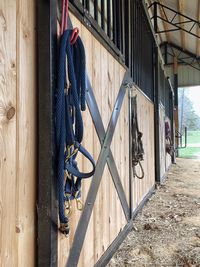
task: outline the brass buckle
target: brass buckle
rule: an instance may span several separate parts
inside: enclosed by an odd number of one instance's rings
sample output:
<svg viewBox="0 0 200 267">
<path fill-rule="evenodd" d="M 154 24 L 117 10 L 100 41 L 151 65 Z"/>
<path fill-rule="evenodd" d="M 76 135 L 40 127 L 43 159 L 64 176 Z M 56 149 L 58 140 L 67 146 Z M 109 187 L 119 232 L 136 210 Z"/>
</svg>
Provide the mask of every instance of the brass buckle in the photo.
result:
<svg viewBox="0 0 200 267">
<path fill-rule="evenodd" d="M 81 202 L 81 198 L 79 197 L 77 197 L 79 192 L 78 190 L 75 194 L 76 206 L 79 211 L 82 211 L 83 209 L 83 205 L 84 207 L 82 200 Z"/>
<path fill-rule="evenodd" d="M 78 148 L 75 148 L 74 144 L 71 145 L 66 147 L 67 155 L 65 161 L 66 162 L 72 157 L 76 154 L 77 154 L 78 150 Z"/>
<path fill-rule="evenodd" d="M 68 200 L 65 201 L 65 215 L 66 217 L 70 217 L 72 213 L 72 209 L 71 200 L 70 201 L 69 196 L 70 195 L 66 194 L 66 197 L 68 197 Z"/>
</svg>

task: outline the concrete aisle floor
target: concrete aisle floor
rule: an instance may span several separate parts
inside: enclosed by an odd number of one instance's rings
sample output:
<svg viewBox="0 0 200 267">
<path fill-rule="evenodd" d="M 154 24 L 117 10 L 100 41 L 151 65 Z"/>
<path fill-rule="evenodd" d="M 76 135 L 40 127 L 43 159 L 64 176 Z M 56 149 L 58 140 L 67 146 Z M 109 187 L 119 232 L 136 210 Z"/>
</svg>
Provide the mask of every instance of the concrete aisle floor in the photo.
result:
<svg viewBox="0 0 200 267">
<path fill-rule="evenodd" d="M 139 267 L 146 266 L 152 266 L 159 267 L 166 266 L 171 267 L 175 266 L 182 267 L 200 267 L 200 160 L 182 159 L 177 159 L 177 164 L 172 166 L 163 185 L 158 187 L 156 193 L 138 215 L 134 222 L 134 228 L 111 261 L 110 264 L 111 267 L 118 266 L 135 266 Z"/>
</svg>

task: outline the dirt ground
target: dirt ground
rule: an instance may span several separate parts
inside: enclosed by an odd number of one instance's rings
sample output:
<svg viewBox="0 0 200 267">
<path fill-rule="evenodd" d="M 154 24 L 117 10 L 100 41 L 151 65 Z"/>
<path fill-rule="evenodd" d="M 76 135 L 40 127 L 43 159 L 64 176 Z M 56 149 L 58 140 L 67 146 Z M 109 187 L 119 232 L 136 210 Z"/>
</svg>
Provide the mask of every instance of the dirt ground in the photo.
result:
<svg viewBox="0 0 200 267">
<path fill-rule="evenodd" d="M 134 229 L 128 236 L 115 255 L 110 262 L 111 267 L 136 267 L 151 266 L 160 267 L 164 266 L 191 267 L 200 267 L 200 160 L 182 159 L 177 159 L 177 164 L 173 165 L 167 176 L 165 183 L 159 188 L 136 218 L 134 222 Z"/>
</svg>

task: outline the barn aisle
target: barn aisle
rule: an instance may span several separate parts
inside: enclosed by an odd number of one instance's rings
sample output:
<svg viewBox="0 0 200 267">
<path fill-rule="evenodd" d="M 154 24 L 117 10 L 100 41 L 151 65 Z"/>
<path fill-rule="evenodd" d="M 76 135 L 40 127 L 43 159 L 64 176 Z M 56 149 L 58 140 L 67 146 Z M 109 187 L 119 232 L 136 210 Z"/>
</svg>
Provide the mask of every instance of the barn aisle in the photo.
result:
<svg viewBox="0 0 200 267">
<path fill-rule="evenodd" d="M 134 228 L 122 245 L 115 256 L 110 262 L 110 266 L 127 266 L 135 266 L 139 267 L 148 266 L 177 266 L 182 267 L 200 266 L 200 160 L 188 159 L 177 159 L 177 164 L 173 165 L 167 176 L 165 183 L 161 186 L 158 189 L 147 204 L 139 214 L 134 222 Z"/>
</svg>

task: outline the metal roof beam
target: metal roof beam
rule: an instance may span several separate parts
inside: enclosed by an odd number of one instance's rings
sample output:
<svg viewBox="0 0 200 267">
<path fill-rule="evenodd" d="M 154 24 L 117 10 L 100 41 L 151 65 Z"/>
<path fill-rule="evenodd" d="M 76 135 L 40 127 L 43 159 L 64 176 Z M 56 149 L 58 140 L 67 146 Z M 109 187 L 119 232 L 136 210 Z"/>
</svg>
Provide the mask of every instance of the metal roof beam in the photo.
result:
<svg viewBox="0 0 200 267">
<path fill-rule="evenodd" d="M 186 40 L 185 31 L 182 31 L 181 29 L 181 41 L 182 47 L 185 51 L 186 47 Z M 184 9 L 184 0 L 178 0 L 178 8 L 180 13 L 182 14 Z M 184 21 L 185 21 L 184 17 L 179 15 L 179 22 L 181 23 L 183 28 L 185 28 Z"/>
<path fill-rule="evenodd" d="M 177 56 L 178 64 L 187 65 L 194 68 L 200 71 L 200 58 L 197 58 L 196 55 L 188 51 L 183 49 L 183 48 L 176 45 L 172 43 L 167 43 L 165 42 L 161 44 L 160 47 L 162 49 L 163 53 L 165 56 L 165 65 L 173 65 L 173 59 L 175 55 Z"/>
<path fill-rule="evenodd" d="M 195 37 L 200 38 L 200 36 L 196 33 L 195 29 L 196 25 L 199 29 L 200 25 L 199 21 L 193 19 L 173 9 L 158 2 L 154 2 L 153 5 L 155 5 L 161 10 L 160 15 L 161 13 L 160 17 L 156 11 L 157 15 L 155 19 L 154 17 L 151 19 L 157 20 L 159 19 L 165 23 L 165 26 L 163 31 L 158 31 L 155 33 L 165 33 L 173 31 L 177 31 L 181 30 L 188 33 L 189 34 L 194 36 Z M 169 18 L 166 11 L 167 11 L 172 13 L 172 18 L 169 19 Z M 179 22 L 174 22 L 174 21 L 177 16 L 179 16 L 180 20 Z M 190 25 L 188 29 L 184 26 L 186 25 Z M 167 24 L 168 28 L 167 30 L 166 26 Z M 152 5 L 149 6 L 149 7 L 150 8 Z M 174 27 L 169 27 L 172 26 Z"/>
</svg>

